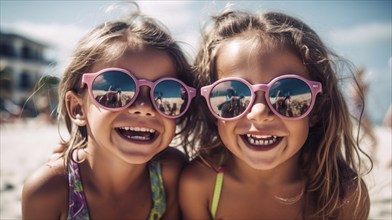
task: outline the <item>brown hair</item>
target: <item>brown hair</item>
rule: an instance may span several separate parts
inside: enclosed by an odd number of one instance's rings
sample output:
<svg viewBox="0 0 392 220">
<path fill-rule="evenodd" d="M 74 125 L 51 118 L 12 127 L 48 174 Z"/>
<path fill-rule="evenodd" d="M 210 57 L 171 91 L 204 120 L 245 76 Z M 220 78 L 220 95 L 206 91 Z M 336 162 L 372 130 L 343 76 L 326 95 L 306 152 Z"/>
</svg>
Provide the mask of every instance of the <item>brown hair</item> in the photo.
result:
<svg viewBox="0 0 392 220">
<path fill-rule="evenodd" d="M 100 61 L 112 61 L 118 58 L 129 48 L 145 45 L 168 53 L 171 57 L 176 67 L 178 78 L 191 87 L 194 81 L 190 66 L 185 56 L 177 42 L 172 38 L 164 26 L 154 19 L 140 13 L 139 9 L 136 3 L 131 3 L 137 9 L 127 17 L 117 21 L 107 22 L 98 26 L 88 33 L 79 41 L 67 67 L 65 69 L 59 88 L 59 105 L 58 109 L 59 121 L 64 119 L 67 129 L 70 134 L 70 140 L 62 140 L 62 145 L 67 148 L 66 158 L 70 155 L 74 149 L 86 147 L 87 139 L 86 128 L 75 126 L 67 113 L 65 95 L 67 91 L 83 92 L 79 87 L 82 75 L 91 70 L 94 64 Z M 186 134 L 191 133 L 191 127 L 187 125 L 189 121 L 194 104 L 192 103 L 187 113 L 182 117 L 176 121 L 181 130 L 177 134 L 178 141 L 177 144 L 186 147 L 188 143 Z"/>
<path fill-rule="evenodd" d="M 315 216 L 322 218 L 336 217 L 343 202 L 343 198 L 347 194 L 348 184 L 355 187 L 357 206 L 360 202 L 362 181 L 360 170 L 362 166 L 360 154 L 362 153 L 371 161 L 369 157 L 361 149 L 353 136 L 352 124 L 347 106 L 339 87 L 339 81 L 337 73 L 342 73 L 339 64 L 344 62 L 350 70 L 350 64 L 328 50 L 315 32 L 308 26 L 299 20 L 283 13 L 269 12 L 261 15 L 240 11 L 226 10 L 212 18 L 212 24 L 206 26 L 202 35 L 201 45 L 195 61 L 194 67 L 197 74 L 198 88 L 212 83 L 217 80 L 216 60 L 220 49 L 225 42 L 238 38 L 244 38 L 254 40 L 264 50 L 282 48 L 290 50 L 302 60 L 308 71 L 312 80 L 321 82 L 323 87 L 323 93 L 317 97 L 314 110 L 309 117 L 313 125 L 310 129 L 307 141 L 302 148 L 299 162 L 303 173 L 308 178 L 306 190 L 314 195 L 316 211 Z M 197 116 L 199 123 L 195 123 L 195 128 L 200 138 L 199 143 L 200 147 L 199 152 L 200 158 L 211 166 L 216 167 L 212 159 L 214 155 L 222 153 L 226 150 L 218 134 L 218 130 L 215 123 L 216 119 L 210 114 L 206 102 L 199 97 L 200 109 Z"/>
</svg>

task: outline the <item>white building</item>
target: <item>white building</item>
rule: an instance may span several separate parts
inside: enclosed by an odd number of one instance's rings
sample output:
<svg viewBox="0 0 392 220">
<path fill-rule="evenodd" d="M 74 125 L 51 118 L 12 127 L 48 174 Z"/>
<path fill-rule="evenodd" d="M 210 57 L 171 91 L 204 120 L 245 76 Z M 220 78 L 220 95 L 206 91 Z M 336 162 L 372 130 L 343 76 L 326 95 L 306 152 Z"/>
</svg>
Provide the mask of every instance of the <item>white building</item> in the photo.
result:
<svg viewBox="0 0 392 220">
<path fill-rule="evenodd" d="M 23 102 L 30 96 L 33 91 L 35 83 L 41 78 L 49 64 L 49 61 L 44 58 L 44 53 L 48 46 L 42 43 L 37 42 L 20 35 L 9 33 L 0 33 L 0 60 L 1 82 L 1 97 L 2 99 L 6 98 L 11 100 L 18 105 L 23 105 Z"/>
</svg>

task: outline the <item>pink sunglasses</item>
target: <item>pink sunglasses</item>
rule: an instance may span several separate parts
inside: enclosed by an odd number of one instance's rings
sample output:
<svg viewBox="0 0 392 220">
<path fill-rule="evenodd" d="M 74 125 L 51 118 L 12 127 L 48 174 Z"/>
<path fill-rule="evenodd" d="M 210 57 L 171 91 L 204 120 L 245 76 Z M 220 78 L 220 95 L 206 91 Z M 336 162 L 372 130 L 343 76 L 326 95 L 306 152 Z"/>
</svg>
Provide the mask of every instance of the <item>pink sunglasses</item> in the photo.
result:
<svg viewBox="0 0 392 220">
<path fill-rule="evenodd" d="M 83 88 L 84 84 L 87 85 L 90 95 L 97 105 L 104 109 L 112 111 L 120 111 L 131 106 L 137 97 L 141 86 L 148 86 L 150 89 L 150 96 L 154 107 L 159 113 L 165 117 L 175 119 L 183 115 L 188 109 L 192 99 L 196 96 L 196 90 L 193 88 L 188 86 L 178 79 L 169 77 L 162 78 L 154 82 L 143 79 L 139 80 L 131 73 L 126 70 L 118 68 L 106 68 L 94 73 L 85 73 L 83 75 L 80 87 Z"/>
<path fill-rule="evenodd" d="M 201 94 L 205 99 L 212 114 L 218 119 L 228 121 L 238 119 L 248 112 L 253 104 L 255 99 L 255 92 L 260 90 L 265 92 L 265 98 L 268 105 L 272 112 L 283 119 L 296 120 L 306 117 L 311 111 L 315 103 L 316 95 L 322 91 L 322 86 L 320 82 L 311 81 L 297 75 L 283 75 L 275 78 L 267 84 L 251 84 L 242 78 L 234 77 L 225 78 L 217 81 L 211 85 L 205 86 L 201 88 Z"/>
</svg>

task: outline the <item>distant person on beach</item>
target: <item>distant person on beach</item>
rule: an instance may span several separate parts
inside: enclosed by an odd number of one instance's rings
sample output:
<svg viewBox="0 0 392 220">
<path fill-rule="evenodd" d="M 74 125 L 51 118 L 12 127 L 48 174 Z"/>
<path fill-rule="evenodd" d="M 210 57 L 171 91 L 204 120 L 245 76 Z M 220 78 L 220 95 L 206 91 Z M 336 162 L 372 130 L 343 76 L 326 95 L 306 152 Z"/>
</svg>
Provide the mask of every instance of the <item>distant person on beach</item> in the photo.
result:
<svg viewBox="0 0 392 220">
<path fill-rule="evenodd" d="M 23 188 L 22 201 L 22 219 L 180 219 L 180 212 L 177 195 L 179 174 L 188 161 L 186 155 L 174 148 L 168 147 L 176 134 L 176 126 L 182 129 L 179 138 L 183 139 L 189 128 L 187 111 L 196 90 L 186 85 L 194 82 L 189 65 L 179 46 L 168 33 L 164 27 L 155 20 L 140 13 L 136 4 L 131 4 L 135 10 L 126 18 L 105 23 L 95 28 L 81 39 L 76 48 L 69 64 L 66 68 L 59 87 L 59 115 L 65 122 L 71 138 L 61 143 L 65 148 L 61 158 L 52 159 L 27 179 Z M 187 98 L 186 108 L 171 115 L 162 112 L 154 102 L 154 92 L 157 88 L 178 95 L 182 88 Z M 108 93 L 109 89 L 121 97 L 115 98 L 116 104 L 108 102 L 99 102 L 100 95 Z"/>
<path fill-rule="evenodd" d="M 200 138 L 200 148 L 196 157 L 184 171 L 180 181 L 180 202 L 184 219 L 367 219 L 370 207 L 369 196 L 366 186 L 362 178 L 364 162 L 358 164 L 362 151 L 355 143 L 348 108 L 339 87 L 334 61 L 339 59 L 326 48 L 316 33 L 308 26 L 299 20 L 282 13 L 270 12 L 263 14 L 256 14 L 228 9 L 214 16 L 210 25 L 206 26 L 203 33 L 200 49 L 196 57 L 195 68 L 201 89 L 201 94 L 207 102 L 199 103 L 200 108 L 196 113 L 194 124 Z M 220 103 L 215 101 L 215 96 L 231 86 L 235 87 L 237 95 L 249 100 L 238 115 L 224 116 L 217 110 Z M 292 112 L 278 110 L 276 103 L 278 92 L 290 95 L 290 101 L 279 107 Z"/>
</svg>

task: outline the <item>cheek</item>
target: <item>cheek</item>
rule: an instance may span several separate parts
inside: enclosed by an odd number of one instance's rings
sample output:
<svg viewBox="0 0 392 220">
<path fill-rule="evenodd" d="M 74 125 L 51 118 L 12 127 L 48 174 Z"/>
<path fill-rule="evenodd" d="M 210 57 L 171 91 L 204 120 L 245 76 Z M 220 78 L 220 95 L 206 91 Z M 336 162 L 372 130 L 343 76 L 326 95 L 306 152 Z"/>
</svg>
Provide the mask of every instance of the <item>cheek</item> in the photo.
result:
<svg viewBox="0 0 392 220">
<path fill-rule="evenodd" d="M 217 124 L 219 135 L 223 143 L 226 147 L 230 148 L 231 144 L 231 143 L 235 143 L 236 134 L 234 132 L 234 123 L 232 122 L 225 122 L 218 120 Z"/>
<path fill-rule="evenodd" d="M 218 132 L 221 139 L 223 139 L 227 136 L 226 134 L 228 129 L 227 128 L 226 123 L 219 120 L 217 123 Z"/>
<path fill-rule="evenodd" d="M 308 136 L 309 132 L 309 118 L 307 117 L 303 119 L 302 119 L 299 121 L 297 121 L 290 123 L 287 124 L 287 127 L 290 131 L 292 138 L 293 136 L 293 141 L 295 141 L 296 142 L 298 146 L 302 147 L 306 140 Z"/>
<path fill-rule="evenodd" d="M 104 111 L 104 110 L 99 108 L 91 102 L 90 101 L 86 101 L 84 106 L 84 110 L 87 118 L 89 122 L 94 123 L 94 121 L 99 121 L 103 118 L 107 117 L 106 114 L 106 113 L 110 113 L 108 111 Z"/>
<path fill-rule="evenodd" d="M 86 116 L 98 114 L 96 113 L 99 112 L 99 108 L 98 108 L 90 97 L 88 93 L 85 93 L 83 99 L 83 109 Z"/>
<path fill-rule="evenodd" d="M 110 127 L 111 117 L 111 112 L 104 112 L 97 109 L 93 104 L 86 109 L 87 110 L 86 114 L 87 118 L 87 126 L 90 131 L 95 135 L 101 133 L 101 132 L 108 133 L 106 129 L 106 128 Z"/>
<path fill-rule="evenodd" d="M 166 141 L 164 142 L 168 142 L 169 145 L 171 141 L 172 141 L 175 135 L 176 129 L 176 124 L 175 120 L 171 119 L 168 119 L 164 118 L 163 121 L 165 129 L 164 137 L 162 138 Z"/>
<path fill-rule="evenodd" d="M 85 97 L 84 102 L 85 103 L 83 107 L 84 113 L 86 115 L 87 121 L 88 130 L 90 130 L 93 134 L 97 134 L 103 132 L 107 134 L 108 134 L 107 130 L 104 130 L 109 127 L 110 127 L 110 123 L 114 118 L 116 114 L 114 114 L 111 112 L 100 108 L 95 105 L 91 99 Z"/>
</svg>

